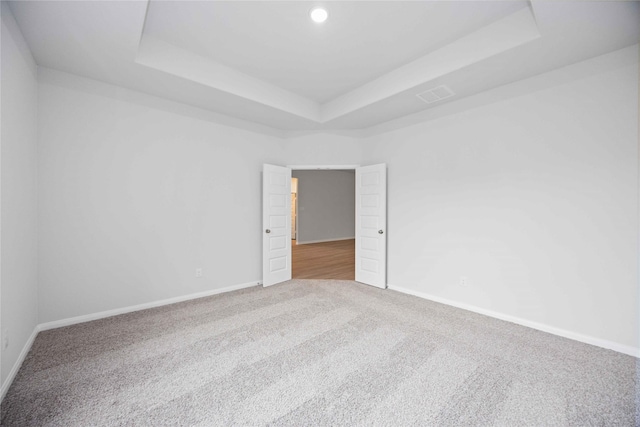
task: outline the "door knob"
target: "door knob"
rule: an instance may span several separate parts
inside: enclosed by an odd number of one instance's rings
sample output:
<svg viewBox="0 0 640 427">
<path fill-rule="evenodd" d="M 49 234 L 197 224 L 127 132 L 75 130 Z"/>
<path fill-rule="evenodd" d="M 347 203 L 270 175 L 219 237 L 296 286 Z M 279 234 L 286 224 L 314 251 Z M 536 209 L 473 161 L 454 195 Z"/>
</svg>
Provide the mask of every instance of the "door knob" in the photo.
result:
<svg viewBox="0 0 640 427">
<path fill-rule="evenodd" d="M 270 229 L 266 229 L 265 231 L 267 234 L 271 233 L 271 230 Z"/>
<path fill-rule="evenodd" d="M 379 230 L 378 232 L 379 234 L 383 234 L 384 233 L 383 230 Z"/>
</svg>

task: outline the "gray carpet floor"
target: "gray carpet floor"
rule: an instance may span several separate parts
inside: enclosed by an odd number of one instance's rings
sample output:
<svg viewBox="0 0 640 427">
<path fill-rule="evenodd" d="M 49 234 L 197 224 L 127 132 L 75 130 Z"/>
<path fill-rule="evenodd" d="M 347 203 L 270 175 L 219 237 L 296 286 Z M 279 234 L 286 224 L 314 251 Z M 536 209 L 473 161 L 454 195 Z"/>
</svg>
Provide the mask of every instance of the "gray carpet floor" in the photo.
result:
<svg viewBox="0 0 640 427">
<path fill-rule="evenodd" d="M 559 426 L 638 426 L 638 359 L 389 290 L 382 290 L 349 281 L 295 280 L 268 288 L 257 287 L 99 320 L 40 333 L 3 402 L 0 414 L 3 426 L 139 426 L 308 425 Z"/>
</svg>

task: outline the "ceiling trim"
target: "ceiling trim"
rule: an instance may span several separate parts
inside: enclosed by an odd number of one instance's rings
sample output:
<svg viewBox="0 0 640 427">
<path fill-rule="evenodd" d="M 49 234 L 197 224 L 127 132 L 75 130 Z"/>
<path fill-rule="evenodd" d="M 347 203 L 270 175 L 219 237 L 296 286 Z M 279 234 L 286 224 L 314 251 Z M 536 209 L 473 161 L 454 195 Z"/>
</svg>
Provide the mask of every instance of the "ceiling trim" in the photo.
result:
<svg viewBox="0 0 640 427">
<path fill-rule="evenodd" d="M 322 122 L 328 122 L 400 93 L 411 89 L 456 71 L 534 40 L 541 36 L 534 16 L 531 9 L 527 7 L 489 25 L 383 76 L 323 105 L 321 109 Z"/>
<path fill-rule="evenodd" d="M 313 121 L 319 122 L 319 105 L 313 101 L 261 80 L 250 76 L 206 58 L 175 46 L 145 34 L 141 40 L 135 61 L 139 64 L 152 68 L 210 87 L 230 93 Z"/>
</svg>

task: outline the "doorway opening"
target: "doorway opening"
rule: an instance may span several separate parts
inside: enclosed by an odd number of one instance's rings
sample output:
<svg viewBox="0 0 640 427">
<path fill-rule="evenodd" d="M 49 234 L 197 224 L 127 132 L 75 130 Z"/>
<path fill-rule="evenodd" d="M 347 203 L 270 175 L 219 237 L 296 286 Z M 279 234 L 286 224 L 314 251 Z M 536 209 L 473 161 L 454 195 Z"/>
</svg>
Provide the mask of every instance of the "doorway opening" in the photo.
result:
<svg viewBox="0 0 640 427">
<path fill-rule="evenodd" d="M 270 286 L 292 279 L 291 210 L 291 179 L 293 170 L 355 170 L 355 280 L 365 284 L 386 289 L 386 254 L 387 182 L 387 173 L 386 164 L 377 164 L 365 166 L 337 167 L 333 166 L 325 167 L 316 166 L 304 167 L 281 166 L 263 163 L 262 186 L 262 197 L 263 207 L 262 211 L 263 237 L 262 241 L 263 267 L 263 286 Z M 314 243 L 304 240 L 303 229 L 298 212 L 296 236 L 298 243 Z M 298 197 L 303 193 L 302 184 L 299 180 Z M 299 212 L 304 212 L 298 201 Z"/>
<path fill-rule="evenodd" d="M 322 279 L 355 280 L 355 169 L 307 170 L 297 170 L 292 167 L 291 228 L 292 279 Z"/>
</svg>

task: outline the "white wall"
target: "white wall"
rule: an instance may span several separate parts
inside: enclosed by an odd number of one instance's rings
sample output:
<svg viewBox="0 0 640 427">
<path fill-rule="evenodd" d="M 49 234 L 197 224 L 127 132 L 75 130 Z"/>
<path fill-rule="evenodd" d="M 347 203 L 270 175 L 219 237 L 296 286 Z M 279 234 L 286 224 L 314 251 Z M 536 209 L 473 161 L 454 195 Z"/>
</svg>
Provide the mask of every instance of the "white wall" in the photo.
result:
<svg viewBox="0 0 640 427">
<path fill-rule="evenodd" d="M 9 347 L 2 351 L 1 379 L 3 383 L 18 360 L 20 354 L 33 332 L 38 320 L 37 309 L 37 160 L 36 152 L 37 136 L 37 96 L 36 65 L 6 2 L 1 3 L 2 24 L 1 64 L 1 144 L 0 148 L 1 214 L 1 319 L 2 337 L 9 340 Z"/>
<path fill-rule="evenodd" d="M 355 234 L 355 170 L 294 170 L 291 175 L 298 179 L 298 243 L 306 243 L 354 238 Z"/>
<path fill-rule="evenodd" d="M 491 104 L 469 102 L 474 108 L 362 140 L 344 135 L 318 134 L 280 139 L 218 125 L 202 111 L 47 69 L 40 75 L 40 313 L 42 322 L 158 300 L 260 279 L 260 164 L 319 165 L 388 163 L 389 178 L 389 283 L 446 300 L 633 347 L 638 347 L 637 231 L 637 171 L 637 46 L 482 94 Z M 204 279 L 193 277 L 196 266 L 204 268 Z M 463 289 L 457 283 L 464 274 L 471 285 Z M 255 247 L 254 253 L 247 255 L 244 248 Z"/>
<path fill-rule="evenodd" d="M 207 112 L 53 70 L 39 69 L 39 166 L 40 200 L 39 232 L 40 322 L 46 322 L 261 280 L 261 163 L 278 163 L 282 156 L 282 140 L 217 124 L 207 119 Z M 203 268 L 204 278 L 195 278 L 195 268 Z"/>
<path fill-rule="evenodd" d="M 364 147 L 365 163 L 387 162 L 388 166 L 388 283 L 421 293 L 638 349 L 638 46 L 518 83 L 507 89 L 524 95 L 366 139 Z M 459 287 L 459 276 L 468 276 L 469 287 Z M 552 85 L 560 76 L 564 84 Z"/>
<path fill-rule="evenodd" d="M 202 110 L 54 70 L 39 68 L 39 182 L 41 188 L 39 202 L 39 310 L 41 323 L 136 305 L 261 280 L 261 172 L 263 163 L 284 164 L 359 164 L 361 157 L 361 142 L 351 137 L 329 134 L 315 134 L 284 139 L 265 135 L 275 133 L 269 129 L 256 133 L 218 124 L 220 116 Z M 203 268 L 204 278 L 195 278 L 195 268 Z"/>
<path fill-rule="evenodd" d="M 389 175 L 389 284 L 638 348 L 638 207 L 638 82 L 637 47 L 511 85 L 520 96 L 363 140 L 332 134 L 318 134 L 281 139 L 217 124 L 215 114 L 52 70 L 41 69 L 36 92 L 34 63 L 19 36 L 7 22 L 3 3 L 2 54 L 2 329 L 9 328 L 10 348 L 1 354 L 3 380 L 36 324 L 260 280 L 261 276 L 261 163 L 300 165 L 372 164 L 386 161 Z M 550 84 L 558 74 L 575 76 L 558 85 Z M 460 275 L 468 276 L 470 287 L 461 289 L 457 283 Z M 203 268 L 204 278 L 193 277 L 197 267 Z M 38 241 L 35 232 L 36 202 L 38 206 Z M 36 173 L 36 129 L 39 147 Z M 39 320 L 36 314 L 36 297 L 39 301 Z"/>
<path fill-rule="evenodd" d="M 281 160 L 281 164 L 286 165 L 358 165 L 362 162 L 362 143 L 360 139 L 348 136 L 326 133 L 319 133 L 301 136 L 291 137 L 285 140 L 284 151 L 284 155 Z"/>
</svg>

